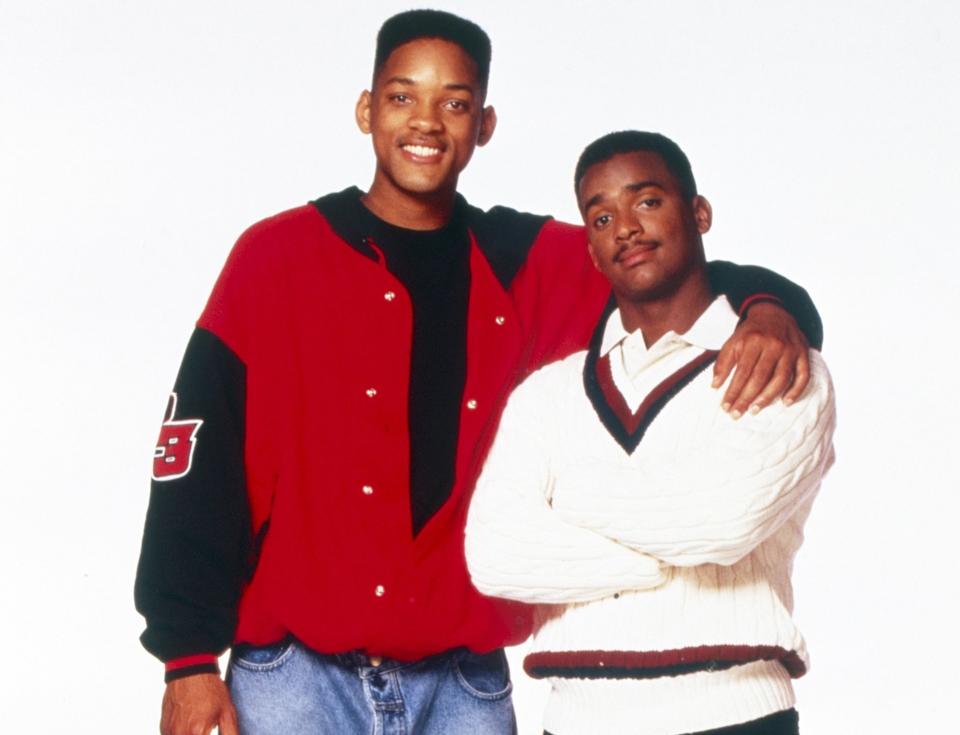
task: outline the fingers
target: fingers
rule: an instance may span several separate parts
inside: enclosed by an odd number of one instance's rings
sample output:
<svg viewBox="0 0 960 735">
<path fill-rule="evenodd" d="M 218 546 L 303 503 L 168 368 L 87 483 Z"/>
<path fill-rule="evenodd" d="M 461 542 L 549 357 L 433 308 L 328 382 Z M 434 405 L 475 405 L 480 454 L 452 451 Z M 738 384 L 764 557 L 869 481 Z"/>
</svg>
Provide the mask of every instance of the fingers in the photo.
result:
<svg viewBox="0 0 960 735">
<path fill-rule="evenodd" d="M 750 413 L 755 414 L 769 405 L 784 392 L 794 379 L 794 362 L 790 357 L 783 355 L 777 361 L 769 379 L 756 397 L 747 401 Z M 748 388 L 753 381 L 748 381 Z M 746 388 L 742 396 L 746 395 Z M 753 374 L 757 376 L 757 371 Z"/>
<path fill-rule="evenodd" d="M 184 716 L 174 716 L 170 718 L 162 720 L 160 730 L 162 735 L 210 735 L 217 724 L 216 720 L 204 721 Z M 240 735 L 234 714 L 232 721 L 221 720 L 220 729 L 221 735 Z"/>
<path fill-rule="evenodd" d="M 161 723 L 161 731 L 162 735 L 210 735 L 213 731 L 217 721 L 208 722 L 186 721 L 182 718 L 180 718 L 169 722 Z M 220 730 L 220 735 L 240 735 L 235 717 L 228 725 L 226 720 L 221 721 Z"/>
<path fill-rule="evenodd" d="M 729 383 L 722 400 L 722 408 L 736 419 L 748 411 L 755 413 L 769 405 L 782 393 L 784 402 L 789 405 L 801 396 L 810 380 L 809 354 L 806 339 L 793 318 L 779 307 L 761 308 L 766 305 L 758 305 L 738 327 L 723 347 L 714 366 L 714 387 L 721 385 L 729 378 Z"/>
<path fill-rule="evenodd" d="M 714 374 L 712 385 L 713 388 L 718 388 L 725 383 L 732 369 L 737 363 L 740 351 L 739 346 L 739 342 L 733 339 L 728 339 L 723 346 L 714 364 L 713 370 Z"/>
<path fill-rule="evenodd" d="M 733 413 L 735 404 L 739 399 L 761 355 L 761 351 L 755 340 L 746 343 L 736 363 L 736 369 L 722 399 L 722 408 L 726 411 Z M 733 417 L 739 418 L 739 414 Z"/>
<path fill-rule="evenodd" d="M 784 395 L 783 399 L 785 404 L 789 405 L 800 398 L 807 386 L 810 378 L 809 355 L 809 349 L 801 349 L 796 359 L 793 369 L 794 374 L 792 384 Z"/>
<path fill-rule="evenodd" d="M 219 735 L 239 735 L 239 727 L 235 708 L 231 706 L 224 709 L 219 722 Z"/>
<path fill-rule="evenodd" d="M 753 401 L 770 382 L 777 364 L 779 356 L 764 348 L 758 340 L 750 340 L 738 364 L 732 380 L 723 398 L 724 409 L 729 411 L 733 418 L 738 418 L 749 410 Z"/>
<path fill-rule="evenodd" d="M 161 735 L 209 735 L 219 723 L 221 727 L 221 732 L 230 735 L 239 735 L 236 720 L 236 715 L 224 683 L 217 674 L 197 674 L 171 681 L 165 689 L 162 706 L 160 729 Z"/>
</svg>

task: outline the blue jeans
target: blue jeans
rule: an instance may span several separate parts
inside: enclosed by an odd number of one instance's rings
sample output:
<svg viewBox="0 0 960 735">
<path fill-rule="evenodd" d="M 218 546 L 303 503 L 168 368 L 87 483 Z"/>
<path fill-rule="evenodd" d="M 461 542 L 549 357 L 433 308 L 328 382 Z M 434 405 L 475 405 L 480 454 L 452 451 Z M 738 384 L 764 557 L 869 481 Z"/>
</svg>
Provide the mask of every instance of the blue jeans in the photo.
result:
<svg viewBox="0 0 960 735">
<path fill-rule="evenodd" d="M 517 728 L 510 694 L 512 689 L 506 658 L 501 649 L 482 656 L 460 649 L 413 662 L 402 662 L 385 658 L 381 661 L 358 653 L 327 655 L 316 653 L 294 640 L 263 647 L 237 646 L 232 654 L 227 679 L 239 719 L 241 735 L 460 735 L 513 735 Z"/>
</svg>

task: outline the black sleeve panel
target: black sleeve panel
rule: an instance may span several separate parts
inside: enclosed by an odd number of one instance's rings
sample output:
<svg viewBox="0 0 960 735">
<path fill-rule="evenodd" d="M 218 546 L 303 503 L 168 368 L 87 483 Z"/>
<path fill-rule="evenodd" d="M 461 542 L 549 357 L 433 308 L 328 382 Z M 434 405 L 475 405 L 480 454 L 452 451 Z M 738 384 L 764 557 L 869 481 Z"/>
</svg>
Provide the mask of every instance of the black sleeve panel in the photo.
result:
<svg viewBox="0 0 960 735">
<path fill-rule="evenodd" d="M 136 607 L 148 624 L 140 640 L 149 651 L 164 661 L 204 653 L 220 653 L 232 643 L 239 597 L 247 575 L 251 545 L 244 459 L 246 368 L 240 359 L 215 334 L 197 327 L 188 344 L 155 453 L 152 486 L 135 586 Z"/>
<path fill-rule="evenodd" d="M 758 266 L 748 265 L 739 265 L 725 261 L 712 261 L 707 264 L 711 287 L 714 292 L 726 295 L 734 309 L 739 311 L 741 304 L 749 297 L 756 294 L 770 294 L 777 297 L 783 304 L 784 308 L 796 319 L 800 328 L 813 348 L 821 350 L 823 341 L 823 327 L 820 315 L 805 289 L 773 271 Z"/>
<path fill-rule="evenodd" d="M 519 212 L 508 207 L 496 206 L 485 212 L 470 206 L 468 212 L 468 225 L 476 237 L 479 246 L 504 289 L 508 289 L 514 277 L 524 263 L 531 248 L 543 226 L 551 217 Z"/>
</svg>

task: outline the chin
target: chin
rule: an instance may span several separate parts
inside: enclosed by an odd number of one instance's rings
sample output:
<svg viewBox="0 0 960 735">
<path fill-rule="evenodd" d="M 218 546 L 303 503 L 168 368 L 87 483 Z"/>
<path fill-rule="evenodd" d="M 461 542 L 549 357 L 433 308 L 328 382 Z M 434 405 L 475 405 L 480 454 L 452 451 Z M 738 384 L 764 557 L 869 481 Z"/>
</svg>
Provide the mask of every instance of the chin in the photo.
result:
<svg viewBox="0 0 960 735">
<path fill-rule="evenodd" d="M 410 194 L 420 196 L 429 196 L 443 193 L 455 188 L 456 184 L 447 181 L 427 180 L 420 178 L 411 178 L 397 181 L 398 187 Z"/>
<path fill-rule="evenodd" d="M 665 292 L 670 291 L 668 282 L 652 279 L 639 279 L 628 282 L 619 284 L 614 286 L 614 291 L 622 295 L 631 301 L 646 301 L 660 297 Z"/>
</svg>

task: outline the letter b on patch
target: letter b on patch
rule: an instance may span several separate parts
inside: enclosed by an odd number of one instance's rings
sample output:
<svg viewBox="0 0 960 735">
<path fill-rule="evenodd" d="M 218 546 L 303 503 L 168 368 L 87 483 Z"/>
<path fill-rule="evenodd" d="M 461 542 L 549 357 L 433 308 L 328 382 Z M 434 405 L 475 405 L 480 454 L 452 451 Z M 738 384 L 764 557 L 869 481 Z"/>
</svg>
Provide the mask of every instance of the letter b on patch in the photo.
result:
<svg viewBox="0 0 960 735">
<path fill-rule="evenodd" d="M 166 418 L 162 424 L 160 435 L 154 453 L 152 478 L 157 481 L 166 481 L 181 478 L 188 474 L 192 465 L 193 454 L 196 446 L 196 436 L 203 423 L 202 419 L 188 419 L 174 420 L 177 402 L 177 395 L 174 391 L 170 397 Z"/>
</svg>

